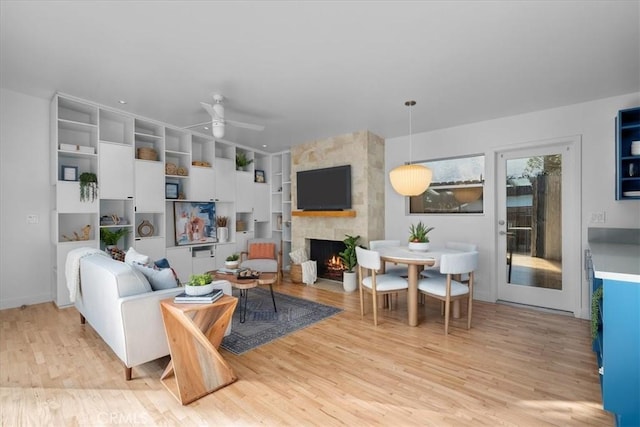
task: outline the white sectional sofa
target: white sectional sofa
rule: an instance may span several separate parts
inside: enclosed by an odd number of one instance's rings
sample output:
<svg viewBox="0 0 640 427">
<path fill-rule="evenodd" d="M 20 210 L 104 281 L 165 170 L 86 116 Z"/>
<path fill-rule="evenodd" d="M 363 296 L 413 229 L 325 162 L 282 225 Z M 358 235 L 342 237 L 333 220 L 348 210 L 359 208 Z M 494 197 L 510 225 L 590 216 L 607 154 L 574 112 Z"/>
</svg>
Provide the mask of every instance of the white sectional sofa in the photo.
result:
<svg viewBox="0 0 640 427">
<path fill-rule="evenodd" d="M 133 367 L 170 354 L 168 346 L 159 303 L 163 299 L 171 298 L 185 290 L 181 287 L 153 291 L 145 276 L 132 266 L 99 254 L 84 256 L 80 261 L 80 279 L 81 287 L 76 297 L 75 306 L 81 314 L 81 323 L 87 321 L 122 361 L 125 366 L 125 378 L 130 381 Z M 231 284 L 227 281 L 215 281 L 216 289 L 222 289 L 225 294 L 231 295 Z M 229 328 L 225 335 L 231 333 Z"/>
</svg>

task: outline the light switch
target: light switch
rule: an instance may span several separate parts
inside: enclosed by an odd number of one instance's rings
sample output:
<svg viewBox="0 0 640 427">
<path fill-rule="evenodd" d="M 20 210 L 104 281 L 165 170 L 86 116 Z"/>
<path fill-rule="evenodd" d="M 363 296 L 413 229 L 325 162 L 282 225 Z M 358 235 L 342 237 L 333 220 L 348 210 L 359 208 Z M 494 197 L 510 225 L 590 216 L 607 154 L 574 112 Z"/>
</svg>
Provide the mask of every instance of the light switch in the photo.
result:
<svg viewBox="0 0 640 427">
<path fill-rule="evenodd" d="M 39 222 L 39 216 L 36 214 L 28 214 L 27 217 L 27 223 L 30 224 L 38 224 Z"/>
</svg>

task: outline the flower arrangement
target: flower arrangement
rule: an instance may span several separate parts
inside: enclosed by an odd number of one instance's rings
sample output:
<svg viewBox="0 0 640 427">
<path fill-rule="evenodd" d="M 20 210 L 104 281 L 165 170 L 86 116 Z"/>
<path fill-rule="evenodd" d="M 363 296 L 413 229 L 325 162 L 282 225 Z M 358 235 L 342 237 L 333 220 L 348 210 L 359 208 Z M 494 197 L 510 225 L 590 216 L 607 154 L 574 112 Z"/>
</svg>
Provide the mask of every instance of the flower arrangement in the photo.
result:
<svg viewBox="0 0 640 427">
<path fill-rule="evenodd" d="M 424 225 L 420 220 L 417 225 L 411 225 L 409 230 L 410 232 L 409 238 L 409 242 L 418 243 L 428 243 L 429 241 L 428 233 L 434 229 L 434 227 L 428 227 Z"/>
</svg>

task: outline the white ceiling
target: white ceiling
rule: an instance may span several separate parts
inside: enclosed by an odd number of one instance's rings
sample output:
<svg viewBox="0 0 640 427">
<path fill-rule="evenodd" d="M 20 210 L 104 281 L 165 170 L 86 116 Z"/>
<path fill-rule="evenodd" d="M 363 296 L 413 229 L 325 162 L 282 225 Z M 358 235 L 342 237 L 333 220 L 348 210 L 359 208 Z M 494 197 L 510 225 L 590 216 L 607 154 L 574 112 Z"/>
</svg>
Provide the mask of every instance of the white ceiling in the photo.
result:
<svg viewBox="0 0 640 427">
<path fill-rule="evenodd" d="M 199 101 L 211 102 L 211 92 L 218 91 L 227 97 L 226 118 L 267 126 L 264 132 L 227 128 L 225 139 L 273 152 L 307 141 L 367 128 L 385 139 L 409 134 L 408 110 L 403 103 L 410 98 L 418 101 L 413 110 L 413 133 L 640 91 L 640 1 L 393 1 L 305 2 L 121 1 L 0 1 L 0 73 L 1 87 L 46 98 L 59 91 L 181 127 L 209 120 Z M 117 104 L 121 98 L 129 102 L 124 106 Z"/>
</svg>

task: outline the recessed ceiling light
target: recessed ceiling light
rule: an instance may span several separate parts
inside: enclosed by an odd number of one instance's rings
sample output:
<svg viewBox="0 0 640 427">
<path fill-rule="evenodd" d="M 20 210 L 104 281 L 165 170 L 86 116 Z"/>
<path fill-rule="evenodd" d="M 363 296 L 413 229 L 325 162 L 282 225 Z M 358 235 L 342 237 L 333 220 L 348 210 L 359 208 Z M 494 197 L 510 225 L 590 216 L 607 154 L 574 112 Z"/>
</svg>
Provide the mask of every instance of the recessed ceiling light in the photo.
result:
<svg viewBox="0 0 640 427">
<path fill-rule="evenodd" d="M 268 146 L 265 144 L 263 144 L 262 147 L 265 148 Z"/>
<path fill-rule="evenodd" d="M 204 126 L 204 130 L 209 130 L 209 127 L 208 126 Z"/>
<path fill-rule="evenodd" d="M 127 104 L 127 101 L 125 100 L 119 100 L 118 102 L 121 104 Z"/>
</svg>

